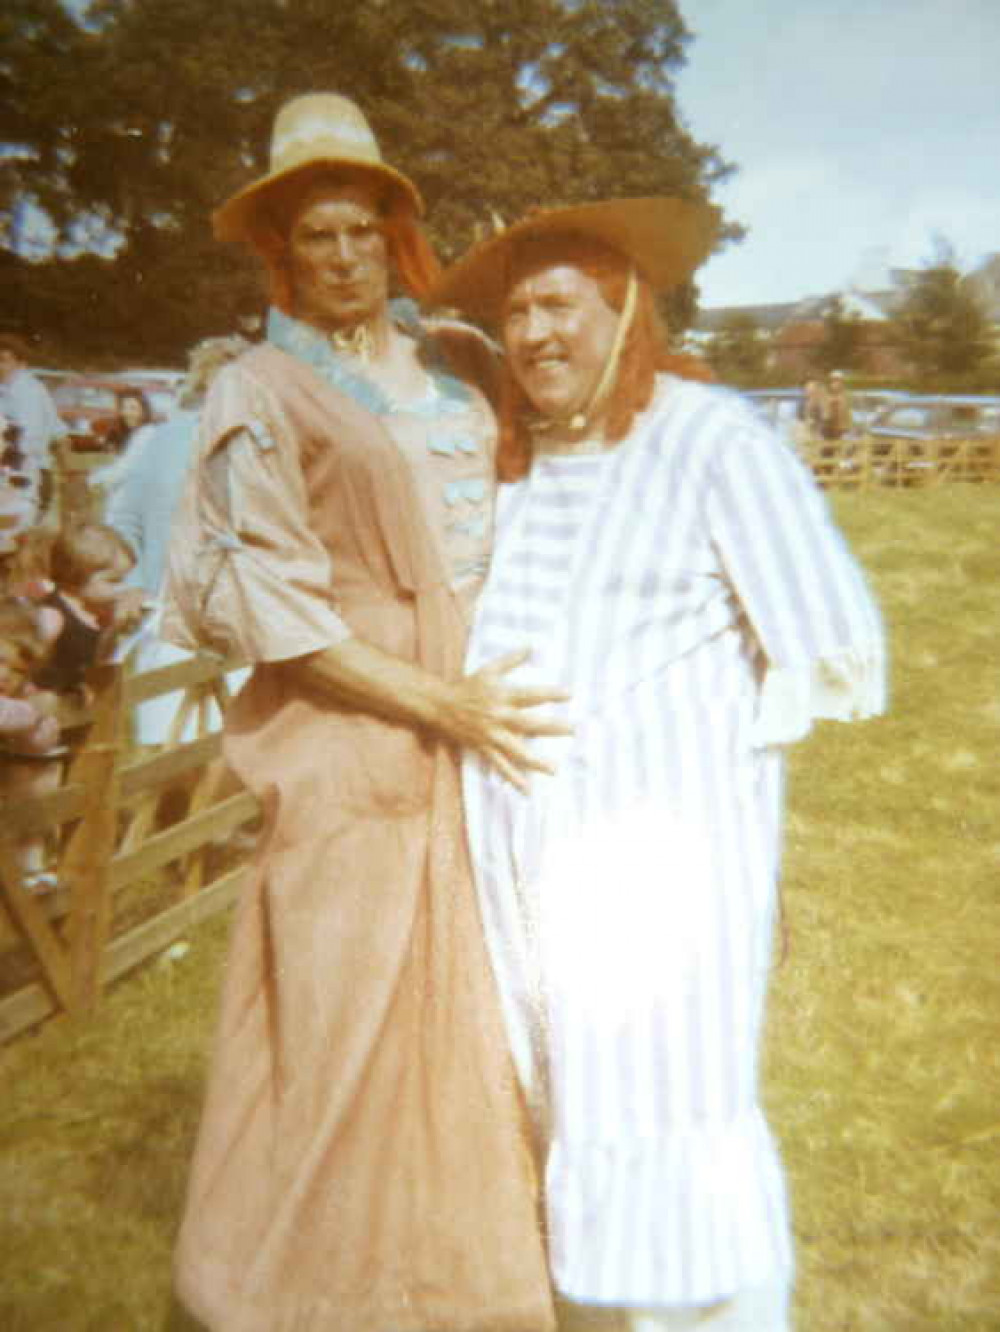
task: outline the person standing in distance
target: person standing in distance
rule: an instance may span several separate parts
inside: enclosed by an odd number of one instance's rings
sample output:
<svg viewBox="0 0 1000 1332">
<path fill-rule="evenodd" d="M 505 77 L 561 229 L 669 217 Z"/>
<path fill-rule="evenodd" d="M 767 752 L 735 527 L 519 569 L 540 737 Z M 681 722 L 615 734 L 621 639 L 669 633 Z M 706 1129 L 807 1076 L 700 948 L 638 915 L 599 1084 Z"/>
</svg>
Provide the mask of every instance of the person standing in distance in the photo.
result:
<svg viewBox="0 0 1000 1332">
<path fill-rule="evenodd" d="M 20 459 L 18 469 L 27 481 L 26 491 L 32 502 L 36 522 L 50 502 L 52 490 L 53 445 L 66 431 L 48 391 L 38 378 L 28 368 L 28 352 L 26 344 L 16 335 L 4 333 L 0 335 L 0 412 L 14 429 L 13 444 Z"/>
</svg>

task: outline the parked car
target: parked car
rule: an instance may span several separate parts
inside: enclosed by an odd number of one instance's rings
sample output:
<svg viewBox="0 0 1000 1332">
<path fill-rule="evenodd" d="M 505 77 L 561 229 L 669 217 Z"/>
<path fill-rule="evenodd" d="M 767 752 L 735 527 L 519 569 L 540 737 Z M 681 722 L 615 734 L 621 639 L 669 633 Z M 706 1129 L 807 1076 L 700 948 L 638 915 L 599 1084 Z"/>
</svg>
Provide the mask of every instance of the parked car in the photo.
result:
<svg viewBox="0 0 1000 1332">
<path fill-rule="evenodd" d="M 131 383 L 148 384 L 158 388 L 165 388 L 175 392 L 185 377 L 185 372 L 180 370 L 166 369 L 134 368 L 116 372 L 114 377 L 124 379 Z"/>
<path fill-rule="evenodd" d="M 897 469 L 910 474 L 913 479 L 945 468 L 952 469 L 960 461 L 971 479 L 977 479 L 989 468 L 995 468 L 1000 457 L 1000 397 L 947 395 L 931 396 L 914 396 L 878 412 L 868 429 L 874 460 L 893 461 Z M 961 458 L 963 443 L 970 445 Z"/>
<path fill-rule="evenodd" d="M 849 390 L 852 419 L 852 430 L 864 432 L 879 414 L 888 408 L 909 399 L 912 395 L 905 391 L 880 389 Z"/>
<path fill-rule="evenodd" d="M 51 395 L 59 385 L 74 376 L 75 372 L 66 370 L 60 370 L 31 366 L 30 373 L 41 382 Z"/>
<path fill-rule="evenodd" d="M 779 388 L 775 389 L 747 390 L 745 394 L 757 412 L 770 424 L 786 436 L 792 436 L 794 424 L 798 421 L 803 397 L 803 390 L 796 388 Z"/>
</svg>

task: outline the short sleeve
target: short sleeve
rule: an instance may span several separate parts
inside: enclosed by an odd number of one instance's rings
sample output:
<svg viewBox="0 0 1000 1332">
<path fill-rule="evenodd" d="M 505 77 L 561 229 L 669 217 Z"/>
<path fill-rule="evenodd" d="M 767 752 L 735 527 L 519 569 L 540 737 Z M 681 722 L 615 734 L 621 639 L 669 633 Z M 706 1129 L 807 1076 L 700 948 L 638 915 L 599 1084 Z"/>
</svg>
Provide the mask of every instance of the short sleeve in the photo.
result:
<svg viewBox="0 0 1000 1332">
<path fill-rule="evenodd" d="M 716 461 L 708 498 L 710 530 L 728 578 L 766 658 L 767 668 L 757 717 L 756 738 L 760 745 L 789 743 L 807 734 L 815 718 L 850 720 L 881 714 L 886 706 L 886 667 L 881 617 L 863 573 L 834 522 L 825 499 L 806 468 L 776 434 L 747 422 L 734 432 Z"/>
<path fill-rule="evenodd" d="M 197 460 L 190 474 L 171 536 L 162 635 L 184 647 L 206 646 L 253 661 L 280 661 L 302 656 L 342 642 L 352 635 L 336 609 L 331 556 L 310 526 L 308 499 L 296 441 L 276 401 L 237 364 L 220 372 L 203 412 Z"/>
</svg>

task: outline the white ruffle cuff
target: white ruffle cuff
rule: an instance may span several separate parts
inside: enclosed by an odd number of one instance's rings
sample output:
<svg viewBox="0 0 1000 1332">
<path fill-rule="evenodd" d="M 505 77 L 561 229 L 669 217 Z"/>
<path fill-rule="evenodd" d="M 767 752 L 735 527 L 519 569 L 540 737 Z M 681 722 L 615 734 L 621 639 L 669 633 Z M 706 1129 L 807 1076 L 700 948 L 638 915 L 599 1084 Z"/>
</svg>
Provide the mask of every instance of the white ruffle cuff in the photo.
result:
<svg viewBox="0 0 1000 1332">
<path fill-rule="evenodd" d="M 887 698 L 885 659 L 880 643 L 866 648 L 844 649 L 834 655 L 794 665 L 769 667 L 762 687 L 752 740 L 757 747 L 792 744 L 808 735 L 815 720 L 855 721 L 879 715 L 885 711 Z"/>
</svg>

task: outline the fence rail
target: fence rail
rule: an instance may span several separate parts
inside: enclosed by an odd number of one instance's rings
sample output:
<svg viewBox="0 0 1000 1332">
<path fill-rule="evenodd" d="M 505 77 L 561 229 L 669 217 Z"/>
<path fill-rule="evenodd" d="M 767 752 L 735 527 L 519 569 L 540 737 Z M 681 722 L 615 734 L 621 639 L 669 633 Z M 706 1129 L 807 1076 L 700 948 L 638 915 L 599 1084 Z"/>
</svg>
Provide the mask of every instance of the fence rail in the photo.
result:
<svg viewBox="0 0 1000 1332">
<path fill-rule="evenodd" d="M 233 664 L 202 656 L 142 674 L 128 675 L 122 666 L 104 666 L 91 673 L 92 703 L 64 718 L 75 736 L 63 785 L 48 795 L 27 796 L 4 803 L 0 849 L 0 1044 L 57 1012 L 80 1016 L 94 1008 L 108 983 L 179 938 L 185 931 L 233 902 L 248 868 L 224 848 L 232 833 L 258 817 L 257 801 L 227 774 L 221 759 L 221 737 L 211 729 L 210 702 L 224 709 L 228 701 L 226 674 Z M 42 898 L 24 889 L 17 856 L 17 838 L 30 833 L 45 835 L 57 846 L 58 890 Z M 177 691 L 179 703 L 165 744 L 148 753 L 138 749 L 130 739 L 133 710 L 138 703 Z M 131 894 L 128 911 L 118 909 Z"/>
<path fill-rule="evenodd" d="M 826 488 L 849 489 L 930 486 L 953 482 L 995 483 L 1000 481 L 1000 438 L 981 437 L 964 440 L 883 440 L 867 435 L 835 441 L 810 440 L 799 445 L 799 453 L 811 468 L 819 483 Z"/>
</svg>

